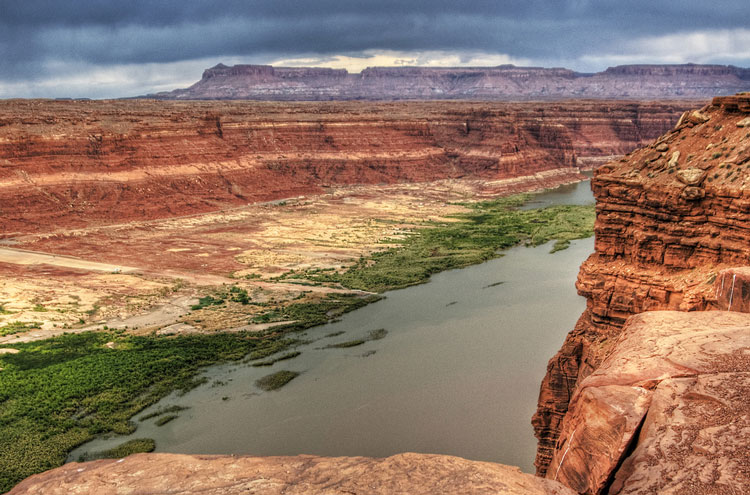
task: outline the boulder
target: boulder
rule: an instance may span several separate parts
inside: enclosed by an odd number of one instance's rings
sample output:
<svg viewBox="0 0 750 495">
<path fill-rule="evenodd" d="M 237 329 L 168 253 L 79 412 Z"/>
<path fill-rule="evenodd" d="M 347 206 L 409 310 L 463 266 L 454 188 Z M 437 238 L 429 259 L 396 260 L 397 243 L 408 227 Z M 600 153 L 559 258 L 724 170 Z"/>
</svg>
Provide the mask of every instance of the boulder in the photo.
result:
<svg viewBox="0 0 750 495">
<path fill-rule="evenodd" d="M 668 167 L 673 167 L 677 166 L 679 159 L 680 155 L 680 151 L 674 151 L 671 156 L 668 162 Z"/>
<path fill-rule="evenodd" d="M 700 184 L 706 176 L 706 172 L 698 168 L 691 167 L 677 172 L 676 176 L 679 181 L 689 186 L 696 186 Z"/>
<path fill-rule="evenodd" d="M 683 189 L 680 195 L 680 197 L 688 201 L 694 201 L 702 199 L 705 197 L 705 190 L 701 188 L 692 186 L 688 186 Z"/>
</svg>

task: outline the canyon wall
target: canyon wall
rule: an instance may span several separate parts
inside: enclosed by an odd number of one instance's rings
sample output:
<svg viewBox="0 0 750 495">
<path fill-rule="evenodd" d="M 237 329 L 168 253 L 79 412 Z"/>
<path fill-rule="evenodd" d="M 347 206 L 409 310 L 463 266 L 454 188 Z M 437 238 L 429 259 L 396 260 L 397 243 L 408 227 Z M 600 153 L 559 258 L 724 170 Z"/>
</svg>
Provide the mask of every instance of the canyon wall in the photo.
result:
<svg viewBox="0 0 750 495">
<path fill-rule="evenodd" d="M 539 475 L 558 479 L 582 493 L 654 493 L 691 486 L 695 493 L 712 493 L 710 486 L 747 489 L 750 482 L 746 452 L 750 431 L 747 386 L 750 363 L 749 321 L 726 314 L 750 308 L 750 288 L 747 265 L 750 259 L 750 93 L 716 98 L 705 108 L 684 113 L 675 128 L 646 147 L 597 169 L 591 185 L 597 201 L 595 253 L 582 265 L 577 283 L 578 292 L 587 298 L 587 308 L 555 357 L 549 362 L 533 423 L 539 442 L 536 464 Z M 627 320 L 638 313 L 657 310 L 699 311 L 724 310 L 702 315 L 675 316 L 658 312 Z M 695 439 L 699 432 L 706 445 Z M 722 437 L 736 440 L 722 444 Z"/>
<path fill-rule="evenodd" d="M 493 180 L 528 176 L 537 179 L 527 187 L 552 186 L 580 178 L 579 167 L 626 152 L 653 139 L 673 126 L 681 111 L 695 104 L 686 101 L 658 102 L 579 101 L 544 103 L 441 102 L 369 103 L 170 102 L 147 100 L 90 101 L 10 100 L 0 102 L 0 237 L 43 231 L 193 214 L 261 201 L 325 192 L 326 188 L 345 185 L 432 181 L 442 179 L 475 178 Z"/>
<path fill-rule="evenodd" d="M 613 67 L 599 73 L 581 73 L 562 68 L 520 67 L 505 65 L 494 67 L 439 68 L 429 67 L 370 67 L 357 74 L 351 74 L 342 69 L 277 67 L 256 65 L 238 65 L 230 67 L 220 64 L 204 71 L 202 79 L 188 88 L 149 96 L 165 99 L 243 99 L 288 101 L 353 100 L 514 100 L 580 98 L 640 98 L 644 99 L 709 98 L 715 95 L 729 95 L 750 89 L 750 69 L 718 65 L 630 65 Z"/>
</svg>

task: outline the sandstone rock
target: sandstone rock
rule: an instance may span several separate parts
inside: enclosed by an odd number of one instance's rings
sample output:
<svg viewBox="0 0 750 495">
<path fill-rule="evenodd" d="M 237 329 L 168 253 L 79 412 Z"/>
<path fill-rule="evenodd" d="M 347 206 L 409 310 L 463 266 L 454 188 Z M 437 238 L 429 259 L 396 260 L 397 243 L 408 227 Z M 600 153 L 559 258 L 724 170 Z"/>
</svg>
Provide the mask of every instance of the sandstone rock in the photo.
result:
<svg viewBox="0 0 750 495">
<path fill-rule="evenodd" d="M 560 428 L 578 384 L 598 368 L 616 341 L 628 317 L 645 311 L 664 310 L 696 311 L 728 306 L 728 301 L 717 302 L 713 277 L 722 269 L 746 265 L 750 255 L 750 173 L 736 163 L 745 156 L 746 130 L 735 126 L 738 119 L 750 115 L 750 97 L 719 97 L 701 111 L 711 118 L 712 125 L 706 126 L 698 133 L 688 126 L 679 127 L 671 136 L 670 149 L 675 163 L 664 174 L 641 175 L 637 181 L 631 177 L 633 170 L 640 167 L 652 147 L 634 151 L 625 162 L 615 161 L 606 165 L 607 174 L 597 174 L 592 180 L 592 189 L 597 200 L 597 218 L 595 226 L 595 253 L 582 265 L 576 286 L 580 294 L 587 298 L 587 308 L 557 354 L 550 360 L 545 378 L 540 389 L 539 404 L 533 423 L 539 442 L 536 464 L 539 475 L 549 472 L 549 462 L 559 438 Z M 706 178 L 699 184 L 703 187 L 685 186 L 676 176 L 679 157 L 683 164 L 706 171 Z M 720 143 L 735 165 L 728 167 L 714 157 L 716 150 L 705 150 L 710 142 Z"/>
<path fill-rule="evenodd" d="M 655 147 L 656 151 L 663 152 L 665 152 L 669 150 L 669 146 L 665 143 L 660 143 Z"/>
<path fill-rule="evenodd" d="M 647 312 L 629 319 L 611 353 L 594 372 L 580 384 L 562 425 L 562 432 L 546 476 L 557 480 L 581 493 L 663 493 L 689 489 L 689 493 L 717 493 L 717 489 L 740 493 L 750 487 L 750 451 L 746 448 L 750 433 L 750 315 L 724 312 L 683 313 L 675 312 Z"/>
<path fill-rule="evenodd" d="M 675 126 L 675 130 L 681 126 L 686 122 L 690 112 L 686 111 L 682 113 Z"/>
<path fill-rule="evenodd" d="M 692 186 L 687 186 L 681 191 L 680 197 L 688 201 L 694 201 L 703 199 L 705 196 L 705 190 L 701 188 Z"/>
<path fill-rule="evenodd" d="M 626 458 L 617 473 L 609 491 L 611 495 L 633 495 L 647 493 L 686 493 L 693 494 L 746 493 L 750 487 L 748 438 L 750 437 L 749 407 L 747 399 L 750 395 L 750 372 L 720 373 L 687 378 L 672 378 L 660 382 L 653 395 L 650 407 L 632 454 Z"/>
<path fill-rule="evenodd" d="M 736 126 L 742 128 L 746 127 L 750 127 L 750 117 L 747 117 L 741 120 L 736 123 Z"/>
<path fill-rule="evenodd" d="M 706 174 L 703 170 L 696 168 L 691 167 L 691 168 L 684 169 L 677 172 L 676 175 L 677 179 L 684 184 L 691 186 L 696 186 L 700 184 L 704 179 Z M 679 157 L 679 153 L 677 156 Z"/>
<path fill-rule="evenodd" d="M 679 160 L 680 156 L 680 152 L 678 151 L 674 151 L 671 156 L 668 162 L 668 167 L 674 167 L 678 165 Z"/>
<path fill-rule="evenodd" d="M 709 117 L 700 111 L 696 110 L 691 112 L 688 117 L 687 120 L 692 123 L 697 124 L 701 124 L 707 122 L 709 119 Z"/>
<path fill-rule="evenodd" d="M 649 163 L 658 160 L 662 155 L 661 153 L 657 151 L 652 151 L 654 152 L 647 153 L 643 158 L 644 163 Z"/>
<path fill-rule="evenodd" d="M 714 283 L 716 302 L 718 309 L 739 312 L 750 313 L 750 267 L 736 267 L 722 270 L 718 275 Z"/>
<path fill-rule="evenodd" d="M 328 458 L 311 456 L 281 457 L 219 456 L 200 456 L 165 454 L 136 454 L 120 460 L 103 460 L 84 463 L 71 463 L 50 471 L 30 477 L 12 489 L 11 495 L 41 494 L 48 495 L 151 495 L 171 493 L 185 495 L 268 495 L 401 494 L 420 495 L 446 494 L 539 495 L 576 495 L 573 491 L 560 484 L 522 473 L 517 468 L 447 456 L 420 454 L 402 454 L 382 459 L 355 457 Z"/>
</svg>

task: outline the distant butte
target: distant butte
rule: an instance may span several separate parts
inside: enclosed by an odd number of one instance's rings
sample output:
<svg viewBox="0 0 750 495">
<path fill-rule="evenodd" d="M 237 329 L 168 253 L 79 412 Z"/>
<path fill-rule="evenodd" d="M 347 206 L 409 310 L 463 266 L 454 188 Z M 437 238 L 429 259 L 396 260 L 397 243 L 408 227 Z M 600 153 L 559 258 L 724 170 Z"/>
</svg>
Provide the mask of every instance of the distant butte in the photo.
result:
<svg viewBox="0 0 750 495">
<path fill-rule="evenodd" d="M 343 69 L 274 67 L 266 65 L 229 65 L 219 64 L 204 71 L 202 79 L 188 88 L 148 95 L 158 99 L 204 100 L 223 99 L 293 101 L 361 100 L 522 100 L 586 98 L 678 99 L 705 98 L 750 90 L 750 69 L 732 66 L 687 64 L 679 65 L 628 65 L 613 67 L 597 73 L 581 73 L 562 68 L 520 67 L 515 66 L 442 68 L 424 67 L 370 67 L 359 73 L 350 73 Z"/>
</svg>

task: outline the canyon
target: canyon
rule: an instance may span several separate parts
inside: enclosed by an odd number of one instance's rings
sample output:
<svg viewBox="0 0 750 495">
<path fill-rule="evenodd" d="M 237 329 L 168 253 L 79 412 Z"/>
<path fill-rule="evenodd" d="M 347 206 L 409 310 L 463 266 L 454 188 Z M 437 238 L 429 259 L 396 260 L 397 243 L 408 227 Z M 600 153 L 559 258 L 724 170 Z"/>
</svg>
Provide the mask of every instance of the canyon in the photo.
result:
<svg viewBox="0 0 750 495">
<path fill-rule="evenodd" d="M 513 100 L 587 98 L 671 99 L 704 98 L 750 90 L 750 69 L 718 65 L 627 65 L 612 67 L 598 73 L 581 73 L 565 68 L 521 67 L 514 66 L 437 68 L 433 67 L 374 67 L 365 69 L 360 73 L 349 73 L 344 69 L 293 67 L 276 67 L 265 65 L 229 65 L 219 64 L 204 71 L 201 80 L 188 88 L 150 95 L 162 99 L 238 99 L 287 101 L 304 100 Z"/>
<path fill-rule="evenodd" d="M 471 103 L 457 102 L 361 103 L 171 102 L 122 100 L 92 102 L 13 100 L 0 102 L 0 238 L 58 228 L 74 228 L 196 214 L 254 203 L 322 193 L 331 188 L 361 184 L 417 183 L 446 179 L 470 179 L 497 180 L 536 176 L 534 189 L 580 178 L 577 171 L 645 144 L 670 128 L 683 110 L 695 106 L 695 102 L 638 102 L 592 101 L 547 103 Z"/>
<path fill-rule="evenodd" d="M 584 178 L 579 172 L 642 145 L 671 128 L 681 113 L 697 102 L 578 101 L 537 103 L 470 102 L 330 103 L 221 102 L 8 100 L 0 103 L 0 304 L 12 313 L 0 313 L 0 326 L 16 322 L 36 326 L 30 331 L 0 337 L 2 343 L 91 328 L 136 326 L 157 329 L 176 323 L 189 309 L 188 301 L 206 288 L 242 281 L 261 298 L 298 298 L 303 288 L 270 279 L 295 269 L 341 269 L 412 230 L 422 221 L 439 221 L 464 209 L 457 202 L 555 186 Z M 243 328 L 243 314 L 225 311 L 223 317 L 187 322 L 202 329 Z M 130 319 L 148 308 L 155 308 L 154 317 Z M 310 288 L 320 295 L 332 289 Z"/>
<path fill-rule="evenodd" d="M 588 307 L 547 369 L 533 423 L 539 441 L 536 478 L 503 466 L 441 456 L 406 454 L 385 459 L 298 457 L 272 458 L 149 454 L 65 466 L 28 478 L 10 493 L 126 493 L 136 472 L 142 493 L 180 492 L 317 493 L 431 493 L 443 491 L 482 493 L 742 493 L 750 484 L 747 443 L 750 436 L 750 314 L 750 200 L 750 94 L 719 97 L 697 111 L 695 102 L 413 103 L 398 106 L 382 103 L 289 104 L 224 102 L 7 102 L 0 132 L 3 238 L 11 247 L 122 264 L 126 270 L 98 275 L 130 287 L 150 283 L 149 294 L 195 296 L 170 286 L 157 266 L 195 277 L 188 283 L 219 284 L 237 280 L 227 274 L 253 275 L 243 284 L 286 284 L 268 276 L 296 268 L 341 266 L 416 227 L 404 219 L 417 215 L 443 220 L 462 208 L 453 201 L 548 186 L 578 179 L 581 168 L 596 166 L 591 186 L 596 198 L 595 251 L 582 266 L 576 286 Z M 327 219 L 296 233 L 298 244 L 277 243 L 289 234 L 277 217 L 301 219 L 313 212 Z M 53 269 L 37 267 L 28 270 L 37 278 L 88 279 L 71 267 Z M 1 263 L 6 290 L 20 272 L 17 264 Z M 276 297 L 298 298 L 303 290 L 265 286 Z M 330 234 L 343 220 L 348 231 L 345 248 Z M 362 228 L 375 218 L 388 220 L 385 226 Z M 319 233 L 316 253 L 310 247 L 311 231 Z M 213 331 L 231 327 L 226 319 L 213 323 Z M 280 253 L 274 260 L 260 257 L 269 250 Z M 127 105 L 142 112 L 125 118 Z M 145 266 L 151 270 L 129 272 L 130 266 Z M 338 252 L 333 262 L 320 254 Z M 346 122 L 338 113 L 358 116 Z"/>
</svg>

